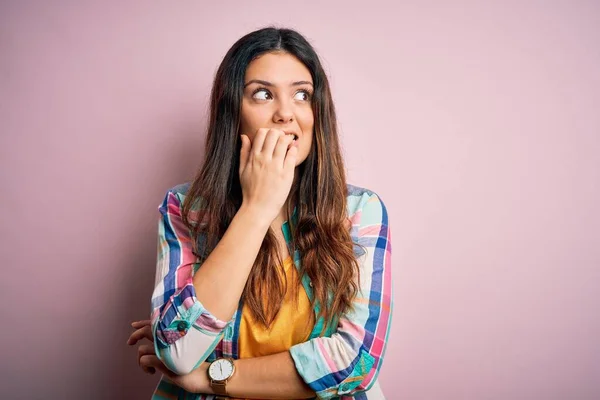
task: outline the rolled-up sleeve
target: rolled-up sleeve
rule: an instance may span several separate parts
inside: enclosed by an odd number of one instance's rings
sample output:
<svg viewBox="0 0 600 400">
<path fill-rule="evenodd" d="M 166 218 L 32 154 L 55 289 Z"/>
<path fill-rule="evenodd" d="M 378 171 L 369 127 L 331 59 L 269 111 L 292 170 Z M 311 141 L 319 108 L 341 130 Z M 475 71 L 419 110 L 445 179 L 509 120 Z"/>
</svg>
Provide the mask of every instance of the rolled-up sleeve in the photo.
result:
<svg viewBox="0 0 600 400">
<path fill-rule="evenodd" d="M 189 373 L 207 359 L 223 336 L 223 332 L 228 323 L 218 319 L 207 310 L 197 298 L 192 278 L 200 265 L 197 257 L 193 254 L 190 230 L 182 222 L 181 205 L 185 195 L 176 192 L 171 189 L 167 193 L 159 209 L 157 256 L 155 283 L 151 304 L 152 309 L 151 318 L 156 355 L 170 370 L 181 375 Z"/>
<path fill-rule="evenodd" d="M 299 375 L 316 393 L 318 398 L 325 399 L 352 396 L 370 389 L 376 380 L 383 361 L 391 320 L 393 303 L 392 296 L 391 263 L 391 235 L 386 207 L 377 194 L 370 192 L 364 194 L 353 218 L 353 232 L 357 235 L 358 243 L 366 248 L 366 253 L 359 255 L 360 273 L 360 287 L 358 295 L 353 301 L 354 309 L 341 316 L 336 331 L 329 337 L 318 337 L 291 347 L 290 352 Z"/>
</svg>

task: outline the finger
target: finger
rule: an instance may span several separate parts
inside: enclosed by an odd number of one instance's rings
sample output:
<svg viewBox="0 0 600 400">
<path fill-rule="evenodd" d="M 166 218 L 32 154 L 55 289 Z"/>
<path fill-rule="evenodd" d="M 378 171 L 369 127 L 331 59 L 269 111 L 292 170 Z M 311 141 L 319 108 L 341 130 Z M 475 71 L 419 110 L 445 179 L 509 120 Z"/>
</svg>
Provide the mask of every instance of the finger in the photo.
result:
<svg viewBox="0 0 600 400">
<path fill-rule="evenodd" d="M 241 135 L 241 141 L 242 143 L 240 153 L 240 165 L 239 172 L 240 174 L 244 171 L 248 161 L 250 153 L 251 147 L 250 141 L 247 135 Z"/>
<path fill-rule="evenodd" d="M 154 368 L 167 377 L 171 379 L 176 379 L 179 375 L 176 374 L 167 368 L 156 356 L 152 356 L 155 360 Z"/>
<path fill-rule="evenodd" d="M 251 143 L 252 147 L 252 154 L 255 156 L 260 154 L 262 150 L 264 142 L 268 133 L 269 129 L 265 128 L 259 128 Z"/>
<path fill-rule="evenodd" d="M 275 147 L 280 139 L 286 135 L 282 130 L 276 129 L 269 129 L 262 148 L 262 154 L 264 159 L 272 159 Z"/>
<path fill-rule="evenodd" d="M 287 152 L 284 163 L 284 169 L 289 170 L 294 170 L 295 166 L 296 166 L 298 149 L 296 146 L 292 146 Z"/>
<path fill-rule="evenodd" d="M 143 355 L 140 360 L 140 365 L 144 369 L 148 369 L 152 368 L 160 372 L 166 376 L 171 379 L 175 379 L 177 375 L 168 369 L 156 355 Z"/>
<path fill-rule="evenodd" d="M 136 329 L 138 329 L 146 325 L 151 325 L 151 320 L 141 320 L 139 321 L 135 321 L 131 323 L 131 326 Z"/>
<path fill-rule="evenodd" d="M 151 327 L 149 326 L 144 326 L 144 327 L 133 332 L 130 336 L 130 344 L 134 344 L 139 340 L 140 340 L 144 337 L 153 342 L 154 340 Z"/>
<path fill-rule="evenodd" d="M 150 326 L 144 326 L 144 327 L 133 332 L 130 336 L 127 342 L 127 344 L 131 345 L 135 345 L 138 341 L 144 338 L 146 338 L 152 342 L 154 341 L 151 328 Z"/>
<path fill-rule="evenodd" d="M 143 344 L 145 345 L 140 345 L 138 348 L 138 363 L 143 370 L 147 373 L 153 374 L 155 372 L 151 371 L 155 368 L 149 366 L 142 363 L 142 358 L 146 356 L 156 356 L 155 352 L 154 347 L 155 346 L 151 345 Z"/>
<path fill-rule="evenodd" d="M 138 347 L 138 364 L 140 358 L 145 355 L 156 355 L 155 350 L 153 345 L 145 344 L 143 344 Z"/>
<path fill-rule="evenodd" d="M 281 160 L 281 165 L 283 166 L 286 153 L 290 147 L 293 143 L 294 139 L 293 135 L 285 135 L 279 137 L 273 153 L 273 159 Z"/>
<path fill-rule="evenodd" d="M 154 355 L 146 355 L 139 359 L 139 364 L 143 371 L 150 374 L 154 374 L 157 370 L 156 363 L 153 359 L 155 358 L 160 362 L 156 356 Z"/>
</svg>

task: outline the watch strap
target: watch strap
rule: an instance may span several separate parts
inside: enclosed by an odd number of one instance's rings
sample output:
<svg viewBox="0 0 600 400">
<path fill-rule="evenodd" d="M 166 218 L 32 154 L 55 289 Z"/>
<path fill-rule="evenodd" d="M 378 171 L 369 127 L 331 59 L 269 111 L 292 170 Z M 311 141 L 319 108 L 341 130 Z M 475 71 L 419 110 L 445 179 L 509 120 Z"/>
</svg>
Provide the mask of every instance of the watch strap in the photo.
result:
<svg viewBox="0 0 600 400">
<path fill-rule="evenodd" d="M 212 379 L 210 384 L 212 389 L 216 395 L 225 396 L 227 396 L 226 383 L 227 382 L 222 382 L 212 381 Z"/>
</svg>

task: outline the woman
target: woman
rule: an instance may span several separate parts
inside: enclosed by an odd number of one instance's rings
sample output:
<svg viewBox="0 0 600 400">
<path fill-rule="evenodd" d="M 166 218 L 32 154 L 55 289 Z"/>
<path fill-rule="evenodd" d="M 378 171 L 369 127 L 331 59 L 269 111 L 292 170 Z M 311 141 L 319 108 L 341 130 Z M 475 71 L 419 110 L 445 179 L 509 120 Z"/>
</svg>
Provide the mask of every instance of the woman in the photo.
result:
<svg viewBox="0 0 600 400">
<path fill-rule="evenodd" d="M 386 208 L 377 193 L 347 184 L 337 133 L 336 116 L 327 77 L 313 48 L 302 35 L 290 29 L 263 28 L 240 38 L 227 53 L 215 76 L 211 97 L 205 160 L 193 182 L 171 187 L 160 206 L 159 247 L 151 320 L 134 322 L 129 345 L 145 337 L 154 342 L 138 346 L 138 363 L 149 374 L 158 369 L 163 374 L 152 399 L 177 398 L 210 399 L 214 396 L 263 399 L 338 398 L 384 399 L 377 380 L 385 352 L 392 312 L 391 239 Z"/>
</svg>

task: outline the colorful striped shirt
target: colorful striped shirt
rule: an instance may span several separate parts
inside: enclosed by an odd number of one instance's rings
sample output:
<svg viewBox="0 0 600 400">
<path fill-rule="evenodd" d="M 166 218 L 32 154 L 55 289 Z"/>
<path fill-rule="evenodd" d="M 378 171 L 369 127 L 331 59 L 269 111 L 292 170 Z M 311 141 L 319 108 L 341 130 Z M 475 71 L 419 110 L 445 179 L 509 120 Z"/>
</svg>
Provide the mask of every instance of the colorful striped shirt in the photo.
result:
<svg viewBox="0 0 600 400">
<path fill-rule="evenodd" d="M 368 189 L 347 185 L 347 212 L 352 225 L 350 232 L 353 242 L 363 246 L 354 245 L 354 252 L 360 264 L 359 292 L 353 301 L 353 309 L 339 317 L 338 323 L 322 332 L 324 321 L 322 317 L 317 319 L 308 341 L 292 346 L 289 350 L 298 373 L 319 399 L 384 399 L 377 378 L 383 362 L 391 322 L 393 305 L 392 293 L 391 234 L 386 207 L 378 195 Z M 186 183 L 169 189 L 159 209 L 157 265 L 154 289 L 151 302 L 151 318 L 155 349 L 158 358 L 171 370 L 180 375 L 189 373 L 205 361 L 209 362 L 221 357 L 239 358 L 239 331 L 243 301 L 229 322 L 220 320 L 210 313 L 196 297 L 192 276 L 201 266 L 197 257 L 193 255 L 190 231 L 182 222 L 182 205 L 190 184 Z M 157 386 L 152 399 L 215 399 L 214 395 L 189 393 L 163 378 Z M 310 278 L 305 274 L 300 281 L 311 301 L 313 296 Z M 297 249 L 293 256 L 296 267 L 301 266 L 301 254 Z M 315 317 L 319 311 L 319 303 L 315 302 Z"/>
</svg>

